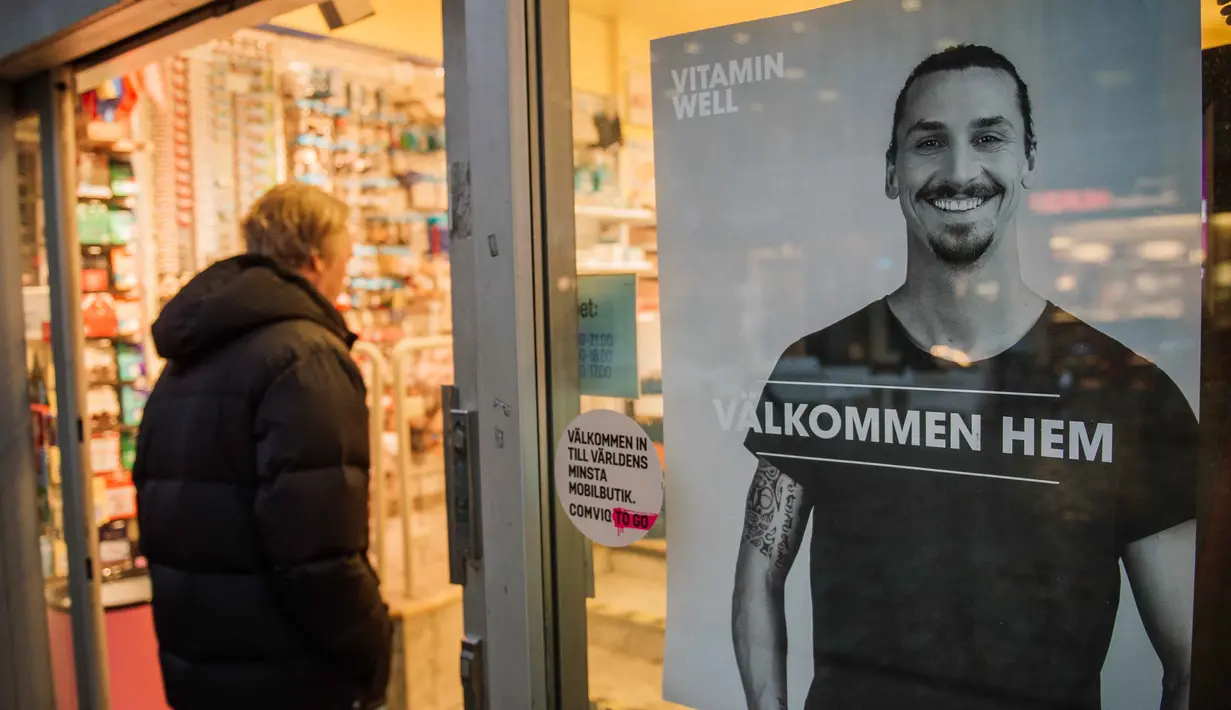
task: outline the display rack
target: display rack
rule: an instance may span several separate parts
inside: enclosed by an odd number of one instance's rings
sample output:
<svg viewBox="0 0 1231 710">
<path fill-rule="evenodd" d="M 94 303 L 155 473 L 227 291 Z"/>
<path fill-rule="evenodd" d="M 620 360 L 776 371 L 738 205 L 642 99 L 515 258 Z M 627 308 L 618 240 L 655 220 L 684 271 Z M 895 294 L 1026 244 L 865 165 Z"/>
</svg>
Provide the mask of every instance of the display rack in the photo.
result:
<svg viewBox="0 0 1231 710">
<path fill-rule="evenodd" d="M 133 129 L 139 122 L 130 108 L 123 115 L 97 119 L 86 113 L 79 139 L 77 229 L 81 252 L 82 317 L 85 345 L 83 356 L 87 387 L 86 410 L 90 420 L 90 459 L 99 542 L 99 570 L 104 582 L 147 573 L 136 518 L 136 491 L 131 478 L 136 452 L 136 436 L 148 392 L 146 343 L 148 339 L 149 320 L 143 276 L 149 268 L 142 258 L 142 236 L 137 214 L 143 196 L 133 163 L 137 153 L 147 147 Z"/>
<path fill-rule="evenodd" d="M 352 226 L 357 242 L 350 268 L 350 285 L 342 304 L 351 327 L 367 341 L 388 346 L 407 337 L 425 337 L 451 332 L 449 298 L 447 191 L 443 117 L 437 111 L 444 88 L 437 67 L 400 60 L 373 62 L 371 57 L 336 48 L 309 47 L 290 39 L 281 39 L 288 172 L 292 179 L 328 190 L 351 206 Z"/>
<path fill-rule="evenodd" d="M 179 289 L 192 273 L 195 260 L 194 199 L 195 187 L 190 118 L 189 80 L 187 59 L 180 55 L 161 61 L 158 68 L 165 79 L 167 103 L 152 110 L 151 115 L 154 224 L 153 238 L 155 245 L 157 285 L 157 310 L 161 308 Z"/>
</svg>

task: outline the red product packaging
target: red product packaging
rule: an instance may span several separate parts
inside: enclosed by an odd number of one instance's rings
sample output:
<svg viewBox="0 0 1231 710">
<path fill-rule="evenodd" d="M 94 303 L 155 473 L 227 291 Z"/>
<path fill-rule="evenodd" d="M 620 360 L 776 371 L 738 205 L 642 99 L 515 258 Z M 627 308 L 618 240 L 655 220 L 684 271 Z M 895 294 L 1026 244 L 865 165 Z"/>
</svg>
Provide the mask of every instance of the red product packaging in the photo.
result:
<svg viewBox="0 0 1231 710">
<path fill-rule="evenodd" d="M 97 338 L 117 337 L 118 329 L 118 322 L 114 297 L 108 293 L 87 293 L 82 295 L 83 328 L 86 337 Z"/>
<path fill-rule="evenodd" d="M 109 273 L 104 269 L 96 269 L 88 268 L 81 271 L 81 287 L 84 292 L 96 292 L 107 291 L 109 287 Z"/>
</svg>

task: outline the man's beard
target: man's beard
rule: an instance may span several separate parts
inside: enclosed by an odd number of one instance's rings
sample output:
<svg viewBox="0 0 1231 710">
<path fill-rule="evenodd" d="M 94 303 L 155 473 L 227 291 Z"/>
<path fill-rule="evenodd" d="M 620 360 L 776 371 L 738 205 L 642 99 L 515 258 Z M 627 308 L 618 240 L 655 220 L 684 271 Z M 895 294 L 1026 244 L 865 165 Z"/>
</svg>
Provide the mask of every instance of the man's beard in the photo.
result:
<svg viewBox="0 0 1231 710">
<path fill-rule="evenodd" d="M 968 267 L 976 263 L 988 251 L 994 240 L 994 228 L 987 228 L 991 225 L 950 225 L 941 232 L 928 232 L 927 241 L 931 250 L 936 257 L 947 264 L 958 267 Z"/>
<path fill-rule="evenodd" d="M 987 251 L 994 241 L 995 225 L 987 219 L 980 222 L 951 224 L 927 233 L 927 241 L 933 253 L 942 261 L 956 267 L 967 267 L 976 263 Z M 916 193 L 916 201 L 930 204 L 939 199 L 979 199 L 985 201 L 999 198 L 1003 199 L 1004 191 L 1000 185 L 988 176 L 984 175 L 964 185 L 959 185 L 948 182 L 937 182 L 926 185 Z"/>
</svg>

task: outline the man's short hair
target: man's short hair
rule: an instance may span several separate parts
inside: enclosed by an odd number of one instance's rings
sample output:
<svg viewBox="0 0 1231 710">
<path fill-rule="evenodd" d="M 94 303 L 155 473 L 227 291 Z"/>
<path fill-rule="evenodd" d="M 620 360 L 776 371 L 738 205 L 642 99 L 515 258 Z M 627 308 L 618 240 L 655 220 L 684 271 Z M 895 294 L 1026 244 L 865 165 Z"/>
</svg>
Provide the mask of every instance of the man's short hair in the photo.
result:
<svg viewBox="0 0 1231 710">
<path fill-rule="evenodd" d="M 1028 87 L 1011 61 L 995 50 L 987 46 L 964 44 L 948 48 L 930 56 L 917 65 L 907 79 L 897 98 L 889 148 L 886 156 L 891 163 L 896 160 L 898 149 L 897 129 L 902 119 L 905 108 L 906 97 L 912 85 L 921 77 L 941 72 L 979 68 L 1003 71 L 1015 81 L 1019 108 L 1023 118 L 1027 153 L 1033 155 L 1036 145 L 1031 103 Z"/>
<path fill-rule="evenodd" d="M 288 183 L 274 187 L 259 198 L 242 221 L 242 229 L 248 252 L 267 256 L 279 260 L 289 267 L 298 269 L 310 266 L 313 255 L 329 256 L 333 253 L 335 237 L 347 230 L 349 209 L 344 202 L 315 187 L 297 183 Z"/>
</svg>

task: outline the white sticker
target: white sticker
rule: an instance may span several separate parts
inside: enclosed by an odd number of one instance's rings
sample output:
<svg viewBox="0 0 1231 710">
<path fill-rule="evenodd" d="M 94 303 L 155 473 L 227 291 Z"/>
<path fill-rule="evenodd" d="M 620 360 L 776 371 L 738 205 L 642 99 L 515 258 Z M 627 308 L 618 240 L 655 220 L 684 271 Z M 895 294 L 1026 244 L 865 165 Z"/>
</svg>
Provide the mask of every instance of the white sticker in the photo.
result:
<svg viewBox="0 0 1231 710">
<path fill-rule="evenodd" d="M 663 499 L 663 474 L 657 451 L 649 436 L 633 419 L 614 411 L 596 410 L 578 416 L 568 426 L 557 446 L 555 465 L 557 495 L 570 520 L 589 539 L 604 546 L 621 547 L 634 543 L 645 536 L 658 519 Z"/>
</svg>

